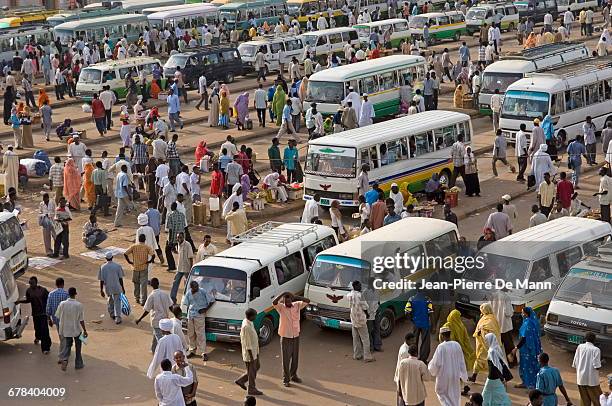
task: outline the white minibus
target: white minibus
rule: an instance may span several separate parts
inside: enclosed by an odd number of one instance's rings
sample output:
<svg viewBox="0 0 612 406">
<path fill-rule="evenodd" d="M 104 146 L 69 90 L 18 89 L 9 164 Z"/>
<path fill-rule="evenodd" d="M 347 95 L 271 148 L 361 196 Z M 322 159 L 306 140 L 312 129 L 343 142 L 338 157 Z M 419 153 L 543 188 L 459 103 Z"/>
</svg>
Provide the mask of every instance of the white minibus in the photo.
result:
<svg viewBox="0 0 612 406">
<path fill-rule="evenodd" d="M 563 279 L 559 287 L 555 293 L 549 306 L 544 327 L 545 334 L 553 344 L 561 348 L 574 352 L 577 346 L 585 342 L 585 336 L 589 331 L 596 335 L 596 345 L 601 348 L 602 356 L 612 358 L 612 244 L 607 243 L 599 247 L 599 252 L 574 265 Z"/>
<path fill-rule="evenodd" d="M 467 281 L 484 282 L 499 279 L 512 283 L 513 288 L 507 292 L 511 299 L 515 313 L 513 319 L 515 326 L 520 326 L 520 312 L 525 307 L 531 307 L 540 317 L 545 314 L 552 297 L 561 280 L 568 272 L 572 266 L 581 260 L 584 255 L 595 255 L 599 246 L 608 240 L 612 234 L 611 224 L 596 220 L 579 217 L 563 217 L 518 232 L 486 245 L 477 254 L 485 258 L 485 266 L 481 269 L 471 269 L 465 272 L 463 276 Z M 471 317 L 475 319 L 479 317 L 479 306 L 490 299 L 493 290 L 459 289 L 457 293 L 457 307 L 465 317 Z M 547 288 L 537 288 L 537 286 L 551 285 Z"/>
<path fill-rule="evenodd" d="M 238 47 L 241 59 L 248 71 L 254 71 L 255 54 L 261 49 L 265 56 L 266 70 L 266 74 L 270 71 L 275 71 L 280 69 L 281 64 L 287 67 L 293 58 L 297 58 L 299 62 L 303 62 L 304 48 L 302 41 L 299 37 L 286 35 L 278 36 L 255 37 L 253 40 L 241 43 Z"/>
<path fill-rule="evenodd" d="M 390 31 L 390 45 L 393 47 L 399 47 L 402 41 L 410 41 L 411 35 L 407 20 L 402 18 L 395 18 L 393 19 L 389 19 L 372 22 L 353 25 L 353 28 L 357 29 L 360 42 L 365 46 L 369 46 L 370 36 L 372 32 L 380 32 L 384 34 L 385 32 Z"/>
<path fill-rule="evenodd" d="M 8 260 L 0 256 L 0 309 L 3 311 L 0 319 L 0 341 L 4 341 L 20 337 L 28 322 L 28 317 L 21 319 L 21 305 L 16 303 L 19 298 L 19 293 L 17 284 Z"/>
<path fill-rule="evenodd" d="M 466 114 L 450 111 L 436 110 L 411 115 L 319 138 L 309 141 L 305 165 L 304 200 L 311 200 L 316 193 L 321 197 L 320 205 L 329 206 L 333 200 L 338 200 L 341 206 L 358 207 L 358 179 L 359 169 L 364 164 L 370 164 L 369 180 L 372 185 L 376 181 L 384 192 L 390 190 L 392 183 L 397 183 L 403 191 L 408 187 L 411 192 L 423 190 L 425 182 L 434 174 L 439 174 L 441 183 L 448 183 L 453 167 L 450 157 L 450 149 L 460 133 L 464 135 L 464 141 L 466 145 L 470 143 L 472 132 L 470 117 Z"/>
<path fill-rule="evenodd" d="M 500 116 L 500 127 L 505 138 L 511 143 L 515 142 L 516 134 L 522 123 L 526 124 L 529 138 L 535 117 L 541 119 L 549 113 L 552 117 L 556 136 L 563 141 L 570 140 L 583 133 L 582 128 L 586 117 L 590 116 L 598 132 L 602 130 L 612 118 L 612 55 L 602 57 L 595 57 L 560 66 L 538 73 L 533 73 L 509 86 L 505 95 Z"/>
<path fill-rule="evenodd" d="M 409 280 L 421 285 L 420 279 L 427 280 L 436 272 L 434 268 L 421 267 L 411 270 L 394 268 L 388 268 L 380 273 L 373 272 L 373 258 L 378 257 L 393 257 L 397 254 L 406 254 L 410 257 L 436 257 L 445 258 L 456 253 L 459 232 L 453 223 L 442 220 L 430 218 L 413 217 L 403 219 L 335 246 L 318 254 L 311 269 L 305 289 L 305 295 L 311 302 L 306 308 L 306 317 L 320 326 L 344 330 L 351 330 L 350 309 L 346 295 L 351 291 L 351 283 L 357 279 L 364 286 L 382 288 L 382 285 L 372 285 L 370 277 L 382 281 L 396 281 Z M 396 320 L 403 317 L 405 305 L 414 290 L 402 289 L 377 289 L 380 304 L 377 314 L 382 338 L 389 336 L 393 330 Z"/>
<path fill-rule="evenodd" d="M 205 25 L 212 25 L 218 18 L 218 14 L 219 10 L 217 6 L 206 3 L 201 4 L 193 4 L 185 5 L 180 8 L 149 14 L 147 17 L 150 25 L 158 28 L 168 27 L 171 31 L 178 27 L 184 29 L 199 28 Z"/>
<path fill-rule="evenodd" d="M 568 10 L 572 11 L 576 18 L 580 12 L 580 11 L 589 9 L 596 10 L 599 5 L 597 0 L 557 0 L 557 5 L 558 11 L 560 15 Z"/>
<path fill-rule="evenodd" d="M 313 263 L 317 254 L 337 244 L 336 234 L 332 228 L 321 225 L 301 223 L 281 223 L 267 222 L 233 238 L 233 242 L 240 243 L 194 265 L 185 284 L 187 290 L 191 281 L 197 281 L 201 288 L 211 292 L 217 301 L 206 312 L 206 340 L 240 342 L 240 329 L 245 312 L 249 308 L 255 309 L 258 314 L 254 323 L 259 334 L 262 345 L 269 343 L 273 337 L 273 333 L 278 326 L 279 316 L 272 306 L 273 299 L 285 291 L 298 295 L 303 293 L 308 271 Z"/>
<path fill-rule="evenodd" d="M 311 56 L 327 55 L 330 53 L 341 53 L 346 43 L 350 43 L 354 47 L 359 44 L 359 40 L 357 30 L 351 27 L 339 27 L 327 29 L 307 32 L 299 36 L 304 44 L 304 46 L 310 46 L 310 50 Z"/>
<path fill-rule="evenodd" d="M 590 52 L 584 43 L 554 43 L 523 50 L 517 54 L 509 54 L 501 59 L 487 66 L 482 73 L 481 88 L 478 97 L 479 109 L 482 114 L 491 114 L 490 100 L 496 89 L 503 95 L 510 84 L 522 78 L 527 74 L 589 57 Z"/>
<path fill-rule="evenodd" d="M 18 218 L 12 213 L 0 212 L 0 256 L 6 259 L 11 270 L 15 277 L 21 276 L 28 269 L 28 261 L 26 241 L 24 233 Z"/>
<path fill-rule="evenodd" d="M 330 115 L 335 113 L 349 92 L 349 87 L 353 87 L 354 91 L 361 95 L 366 93 L 374 106 L 376 118 L 394 115 L 400 111 L 400 103 L 402 95 L 412 101 L 412 91 L 417 88 L 421 88 L 427 69 L 426 59 L 421 56 L 405 55 L 392 55 L 324 70 L 311 75 L 308 82 L 307 93 L 304 105 L 305 110 L 309 108 L 311 103 L 317 103 L 317 109 L 324 115 Z"/>
</svg>

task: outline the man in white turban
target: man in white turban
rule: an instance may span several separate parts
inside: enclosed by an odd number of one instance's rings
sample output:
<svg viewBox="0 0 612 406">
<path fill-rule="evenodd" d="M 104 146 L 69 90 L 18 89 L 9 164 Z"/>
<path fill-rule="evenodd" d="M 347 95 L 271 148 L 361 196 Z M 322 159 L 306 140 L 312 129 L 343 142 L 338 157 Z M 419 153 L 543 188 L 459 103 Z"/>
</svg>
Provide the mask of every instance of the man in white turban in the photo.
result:
<svg viewBox="0 0 612 406">
<path fill-rule="evenodd" d="M 459 406 L 461 398 L 461 391 L 460 387 L 461 381 L 466 382 L 468 378 L 462 348 L 458 342 L 450 340 L 450 330 L 447 326 L 440 329 L 440 337 L 442 341 L 437 347 L 431 360 L 428 365 L 429 372 L 436 378 L 435 387 L 435 391 L 439 401 L 442 406 Z"/>
<path fill-rule="evenodd" d="M 172 320 L 167 318 L 159 320 L 159 327 L 162 332 L 162 336 L 158 341 L 153 358 L 150 364 L 146 375 L 151 379 L 155 377 L 162 360 L 167 359 L 174 361 L 174 353 L 178 351 L 183 351 L 183 345 L 179 336 L 175 334 L 171 333 L 174 324 Z"/>
<path fill-rule="evenodd" d="M 159 246 L 155 237 L 155 233 L 152 227 L 148 225 L 149 219 L 147 215 L 143 213 L 138 215 L 137 220 L 139 227 L 136 232 L 135 239 L 135 243 L 139 243 L 138 242 L 139 235 L 144 234 L 146 239 L 145 244 L 155 251 L 158 255 L 161 262 L 162 256 L 162 252 Z"/>
<path fill-rule="evenodd" d="M 361 107 L 362 103 L 361 98 L 357 92 L 356 92 L 352 86 L 348 87 L 349 92 L 345 99 L 341 102 L 343 106 L 348 106 L 348 101 L 352 102 L 352 107 L 355 111 L 357 120 L 359 120 L 360 115 L 361 111 Z"/>
<path fill-rule="evenodd" d="M 535 185 L 538 186 L 543 182 L 545 173 L 549 173 L 551 176 L 557 173 L 556 167 L 553 164 L 550 155 L 546 152 L 548 148 L 546 144 L 541 144 L 538 151 L 534 153 L 532 163 L 532 173 L 535 177 Z"/>
</svg>

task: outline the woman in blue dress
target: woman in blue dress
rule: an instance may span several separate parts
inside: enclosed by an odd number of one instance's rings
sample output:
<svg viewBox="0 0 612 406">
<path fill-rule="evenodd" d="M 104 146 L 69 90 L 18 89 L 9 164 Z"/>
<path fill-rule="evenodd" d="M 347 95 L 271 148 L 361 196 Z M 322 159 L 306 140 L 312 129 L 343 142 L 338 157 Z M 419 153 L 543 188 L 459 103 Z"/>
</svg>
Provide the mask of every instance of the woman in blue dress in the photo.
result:
<svg viewBox="0 0 612 406">
<path fill-rule="evenodd" d="M 522 312 L 523 321 L 519 331 L 519 336 L 520 340 L 512 353 L 516 358 L 516 351 L 520 352 L 519 374 L 521 378 L 522 382 L 514 387 L 534 389 L 535 387 L 537 374 L 539 370 L 538 356 L 542 351 L 540 336 L 540 324 L 533 309 L 529 307 L 525 307 Z"/>
</svg>

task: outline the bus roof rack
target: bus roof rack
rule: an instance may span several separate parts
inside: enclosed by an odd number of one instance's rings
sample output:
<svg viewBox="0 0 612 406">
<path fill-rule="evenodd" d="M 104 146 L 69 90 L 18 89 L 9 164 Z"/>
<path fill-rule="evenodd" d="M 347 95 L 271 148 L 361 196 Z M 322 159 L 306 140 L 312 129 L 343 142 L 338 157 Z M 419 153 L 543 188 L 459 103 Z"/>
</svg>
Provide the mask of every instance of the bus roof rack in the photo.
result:
<svg viewBox="0 0 612 406">
<path fill-rule="evenodd" d="M 287 245 L 292 242 L 300 240 L 304 236 L 311 233 L 316 233 L 318 227 L 314 224 L 300 223 L 286 223 L 269 221 L 250 229 L 238 235 L 232 237 L 231 241 L 237 243 L 251 242 L 282 247 L 288 250 Z"/>
<path fill-rule="evenodd" d="M 530 60 L 530 61 L 547 58 L 560 53 L 565 53 L 576 49 L 585 48 L 587 47 L 583 43 L 575 41 L 568 41 L 566 42 L 547 44 L 531 48 L 525 49 L 519 52 L 510 52 L 500 58 L 502 60 L 514 60 L 518 59 L 523 60 Z"/>
<path fill-rule="evenodd" d="M 559 65 L 540 71 L 526 74 L 525 77 L 537 77 L 543 75 L 553 75 L 565 78 L 568 78 L 597 71 L 608 68 L 612 68 L 612 55 L 606 55 L 608 56 L 596 57 L 592 57 L 581 60 L 571 61 L 573 62 L 563 65 Z"/>
</svg>

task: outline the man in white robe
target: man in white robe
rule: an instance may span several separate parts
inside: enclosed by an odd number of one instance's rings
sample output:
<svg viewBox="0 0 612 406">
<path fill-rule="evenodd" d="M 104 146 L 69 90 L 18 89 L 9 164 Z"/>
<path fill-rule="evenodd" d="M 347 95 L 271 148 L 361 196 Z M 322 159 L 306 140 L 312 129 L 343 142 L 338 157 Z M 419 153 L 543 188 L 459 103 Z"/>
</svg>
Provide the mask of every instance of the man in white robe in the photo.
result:
<svg viewBox="0 0 612 406">
<path fill-rule="evenodd" d="M 431 375 L 436 377 L 435 387 L 435 391 L 441 406 L 460 406 L 461 400 L 461 381 L 466 382 L 468 377 L 463 354 L 460 344 L 458 342 L 450 340 L 450 329 L 443 326 L 440 330 L 440 334 L 442 341 L 437 347 L 431 360 L 428 365 Z"/>
<path fill-rule="evenodd" d="M 345 99 L 341 102 L 343 106 L 347 106 L 349 101 L 353 102 L 352 103 L 352 106 L 355 111 L 357 119 L 358 121 L 361 113 L 361 105 L 362 103 L 361 98 L 358 93 L 353 90 L 355 89 L 351 86 L 348 88 L 349 92 Z"/>
<path fill-rule="evenodd" d="M 73 136 L 73 141 L 68 147 L 68 156 L 72 158 L 75 162 L 75 163 L 81 174 L 84 172 L 83 165 L 83 159 L 85 156 L 86 146 L 84 143 L 80 142 L 80 138 L 77 136 Z"/>
<path fill-rule="evenodd" d="M 507 294 L 507 290 L 505 287 L 504 289 L 498 290 L 493 293 L 490 303 L 500 327 L 501 339 L 506 356 L 511 353 L 514 347 L 513 336 L 512 337 L 513 328 L 512 317 L 514 312 L 510 296 Z M 516 365 L 514 363 L 508 363 L 511 368 Z"/>
<path fill-rule="evenodd" d="M 359 117 L 359 127 L 362 127 L 373 124 L 373 120 L 375 116 L 375 112 L 374 107 L 372 102 L 368 100 L 368 95 L 364 93 L 363 96 L 363 102 L 361 106 L 361 111 Z"/>
<path fill-rule="evenodd" d="M 399 187 L 396 183 L 392 183 L 390 193 L 389 191 L 389 196 L 394 202 L 394 212 L 398 214 L 402 213 L 403 209 L 403 196 L 399 189 Z"/>
<path fill-rule="evenodd" d="M 538 151 L 534 153 L 532 161 L 532 173 L 535 177 L 535 182 L 536 187 L 541 184 L 544 180 L 544 174 L 548 172 L 551 176 L 557 173 L 556 167 L 553 164 L 550 155 L 546 152 L 548 148 L 546 144 L 541 144 Z"/>
<path fill-rule="evenodd" d="M 311 200 L 306 201 L 301 220 L 302 223 L 311 223 L 314 217 L 319 217 L 319 207 L 320 195 L 315 194 Z"/>
<path fill-rule="evenodd" d="M 222 217 L 223 219 L 232 211 L 234 202 L 238 202 L 239 206 L 239 209 L 244 209 L 243 205 L 242 192 L 242 188 L 239 182 L 233 185 L 231 197 L 230 195 L 224 203 L 222 209 Z M 232 237 L 230 222 L 227 222 L 227 240 L 230 241 Z"/>
<path fill-rule="evenodd" d="M 19 156 L 13 151 L 13 147 L 9 146 L 3 156 L 2 166 L 5 176 L 5 194 L 8 195 L 9 188 L 13 187 L 17 193 L 18 190 L 18 183 L 19 179 L 18 175 L 19 169 Z"/>
<path fill-rule="evenodd" d="M 179 336 L 175 334 L 171 333 L 174 323 L 168 318 L 159 320 L 159 327 L 162 331 L 162 336 L 158 341 L 153 358 L 150 364 L 146 375 L 151 379 L 155 377 L 161 363 L 164 359 L 168 359 L 174 361 L 174 353 L 178 351 L 183 351 L 183 345 Z"/>
</svg>

